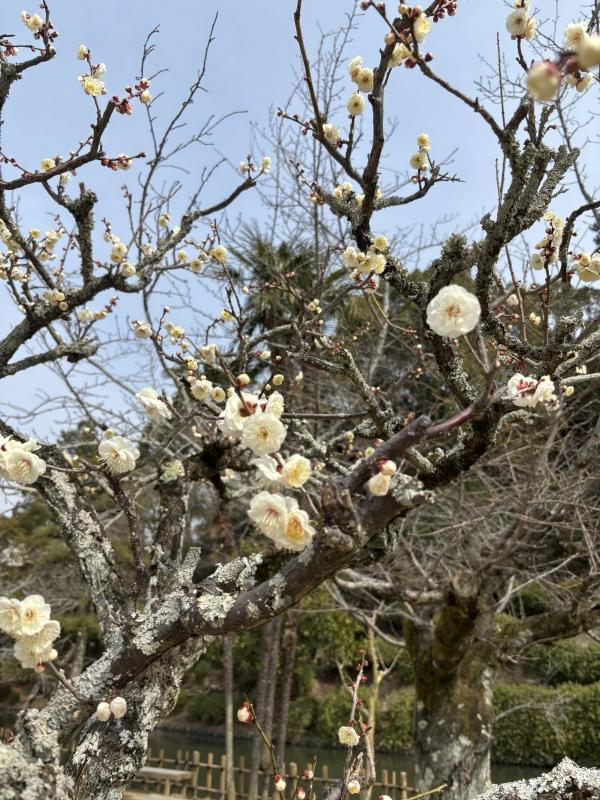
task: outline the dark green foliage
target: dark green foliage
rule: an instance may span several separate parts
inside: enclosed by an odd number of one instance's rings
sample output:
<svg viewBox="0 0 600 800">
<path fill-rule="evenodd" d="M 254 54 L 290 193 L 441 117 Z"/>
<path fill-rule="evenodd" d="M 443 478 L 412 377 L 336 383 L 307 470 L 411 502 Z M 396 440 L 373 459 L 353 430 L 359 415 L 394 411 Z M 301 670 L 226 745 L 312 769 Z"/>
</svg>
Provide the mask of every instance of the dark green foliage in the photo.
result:
<svg viewBox="0 0 600 800">
<path fill-rule="evenodd" d="M 520 591 L 511 602 L 510 606 L 510 610 L 518 616 L 529 616 L 545 612 L 550 607 L 552 598 L 548 588 L 538 583 L 531 583 Z"/>
<path fill-rule="evenodd" d="M 190 698 L 186 706 L 186 711 L 192 719 L 206 725 L 220 725 L 224 724 L 225 718 L 225 711 L 224 692 L 212 689 L 209 693 L 197 695 Z"/>
<path fill-rule="evenodd" d="M 332 691 L 328 692 L 325 698 L 319 701 L 318 718 L 318 726 L 316 732 L 320 740 L 330 745 L 335 745 L 338 741 L 337 733 L 340 726 L 347 724 L 350 713 L 352 698 L 347 688 L 340 687 Z M 367 690 L 363 689 L 359 695 L 366 700 L 367 696 Z"/>
<path fill-rule="evenodd" d="M 567 640 L 548 647 L 540 644 L 535 646 L 528 652 L 528 656 L 532 659 L 535 672 L 551 685 L 555 685 L 570 682 L 586 685 L 600 681 L 600 644 L 594 642 L 583 645 L 573 640 Z"/>
<path fill-rule="evenodd" d="M 308 695 L 300 696 L 290 702 L 288 724 L 289 739 L 292 743 L 296 743 L 303 737 L 310 735 L 314 735 L 315 727 L 315 722 L 318 712 L 318 703 L 316 699 Z"/>
<path fill-rule="evenodd" d="M 379 713 L 379 718 L 377 724 L 377 748 L 384 750 L 409 750 L 412 745 L 412 738 L 411 733 L 414 704 L 414 690 L 410 688 L 402 688 L 392 692 L 385 698 L 384 707 Z"/>
<path fill-rule="evenodd" d="M 497 761 L 508 763 L 550 765 L 567 756 L 579 763 L 596 763 L 600 752 L 600 682 L 586 686 L 566 683 L 559 688 L 542 687 L 530 684 L 498 684 L 494 691 L 494 709 L 498 716 L 512 707 L 516 710 L 499 719 L 494 730 L 492 756 Z"/>
</svg>

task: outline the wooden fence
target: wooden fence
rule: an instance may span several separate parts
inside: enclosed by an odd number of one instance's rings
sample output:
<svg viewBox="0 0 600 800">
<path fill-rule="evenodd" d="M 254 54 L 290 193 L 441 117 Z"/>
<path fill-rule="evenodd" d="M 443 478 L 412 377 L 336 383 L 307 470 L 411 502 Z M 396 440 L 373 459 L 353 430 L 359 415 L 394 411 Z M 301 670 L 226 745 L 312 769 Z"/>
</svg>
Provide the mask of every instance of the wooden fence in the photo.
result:
<svg viewBox="0 0 600 800">
<path fill-rule="evenodd" d="M 175 756 L 166 756 L 162 748 L 156 752 L 149 748 L 146 766 L 191 771 L 192 779 L 173 791 L 190 800 L 218 796 L 220 800 L 226 797 L 226 758 L 224 754 L 217 759 L 210 751 L 203 757 L 200 751 L 177 750 Z M 408 800 L 409 795 L 417 791 L 408 785 L 407 772 L 383 769 L 378 772 L 378 781 L 374 784 L 373 797 L 382 794 L 388 795 L 394 800 Z M 239 800 L 247 800 L 250 769 L 246 765 L 245 757 L 240 757 L 234 768 L 236 796 Z M 289 762 L 284 773 L 287 782 L 286 795 L 292 798 L 304 767 L 299 769 L 297 763 Z M 327 765 L 317 765 L 313 782 L 318 797 L 321 787 L 324 783 L 337 781 L 340 777 L 337 773 L 330 775 Z M 159 782 L 135 779 L 130 787 L 136 791 L 160 793 L 162 788 Z M 259 798 L 265 782 L 269 797 L 273 797 L 273 785 L 271 772 L 260 772 Z M 306 787 L 306 781 L 301 784 Z"/>
<path fill-rule="evenodd" d="M 204 761 L 199 750 L 177 750 L 175 756 L 166 756 L 163 748 L 156 751 L 149 748 L 146 766 L 188 771 L 192 773 L 191 781 L 185 781 L 179 786 L 175 785 L 174 792 L 171 796 L 197 800 L 214 797 L 224 800 L 226 796 L 226 759 L 225 754 L 216 759 L 213 753 L 207 752 Z M 409 795 L 416 793 L 416 789 L 408 785 L 407 772 L 383 769 L 378 772 L 378 780 L 374 785 L 372 794 L 374 798 L 381 794 L 388 795 L 394 800 L 408 800 Z M 250 769 L 246 765 L 245 757 L 241 756 L 233 769 L 237 800 L 248 800 L 248 789 Z M 328 765 L 318 765 L 312 780 L 318 797 L 323 784 L 337 781 L 340 776 L 337 772 L 330 775 Z M 295 762 L 289 762 L 284 773 L 287 782 L 286 795 L 291 798 L 299 782 L 302 771 Z M 160 782 L 136 778 L 129 787 L 137 792 L 163 793 L 164 785 Z M 273 796 L 273 781 L 271 772 L 261 772 L 259 778 L 259 798 L 265 785 L 269 797 Z M 0 741 L 9 732 L 0 728 Z M 301 784 L 306 787 L 306 781 Z"/>
</svg>

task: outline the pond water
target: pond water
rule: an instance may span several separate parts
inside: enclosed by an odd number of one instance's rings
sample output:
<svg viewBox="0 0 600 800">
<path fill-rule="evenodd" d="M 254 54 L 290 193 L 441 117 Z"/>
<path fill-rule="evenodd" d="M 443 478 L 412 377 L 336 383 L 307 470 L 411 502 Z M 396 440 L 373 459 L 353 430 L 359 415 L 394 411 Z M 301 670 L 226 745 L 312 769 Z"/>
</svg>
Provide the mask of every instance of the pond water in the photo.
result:
<svg viewBox="0 0 600 800">
<path fill-rule="evenodd" d="M 158 730 L 151 736 L 150 745 L 154 755 L 158 749 L 163 748 L 167 757 L 174 757 L 178 750 L 187 751 L 198 750 L 201 754 L 201 760 L 205 761 L 209 752 L 213 754 L 217 763 L 224 752 L 224 739 L 215 736 L 196 733 Z M 328 765 L 330 778 L 340 774 L 344 763 L 345 751 L 341 749 L 317 747 L 313 748 L 301 745 L 287 745 L 285 755 L 286 763 L 295 762 L 300 770 L 313 760 L 317 751 L 320 764 Z M 383 770 L 407 771 L 409 787 L 414 784 L 414 771 L 411 756 L 406 754 L 382 753 L 377 756 L 378 780 Z M 546 770 L 542 767 L 533 767 L 510 765 L 492 764 L 492 781 L 498 783 L 537 776 Z M 252 741 L 245 738 L 235 740 L 235 759 L 236 765 L 240 756 L 244 756 L 248 766 Z M 317 775 L 321 769 L 317 766 Z"/>
</svg>

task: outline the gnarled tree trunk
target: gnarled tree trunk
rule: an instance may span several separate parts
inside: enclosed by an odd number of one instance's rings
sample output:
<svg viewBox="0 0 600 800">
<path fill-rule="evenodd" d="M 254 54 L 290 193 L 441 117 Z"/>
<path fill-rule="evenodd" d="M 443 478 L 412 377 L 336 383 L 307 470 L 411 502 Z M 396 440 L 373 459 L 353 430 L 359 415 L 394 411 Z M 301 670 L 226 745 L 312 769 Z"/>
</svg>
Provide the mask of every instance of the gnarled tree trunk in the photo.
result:
<svg viewBox="0 0 600 800">
<path fill-rule="evenodd" d="M 482 618 L 478 606 L 478 588 L 471 574 L 461 573 L 453 577 L 443 609 L 431 627 L 408 626 L 407 641 L 412 656 L 415 672 L 416 705 L 413 723 L 416 781 L 418 790 L 427 791 L 442 784 L 447 785 L 444 795 L 445 800 L 469 800 L 490 788 L 490 750 L 493 715 L 492 706 L 492 669 L 486 661 L 484 647 L 474 640 L 475 625 Z"/>
</svg>

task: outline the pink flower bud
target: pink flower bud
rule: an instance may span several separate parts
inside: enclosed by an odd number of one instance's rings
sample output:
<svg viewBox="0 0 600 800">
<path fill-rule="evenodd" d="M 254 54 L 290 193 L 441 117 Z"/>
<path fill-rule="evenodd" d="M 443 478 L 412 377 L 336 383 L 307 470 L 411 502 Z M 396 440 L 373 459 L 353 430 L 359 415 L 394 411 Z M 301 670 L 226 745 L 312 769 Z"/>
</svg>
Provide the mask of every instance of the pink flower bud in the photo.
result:
<svg viewBox="0 0 600 800">
<path fill-rule="evenodd" d="M 286 787 L 286 782 L 284 777 L 280 774 L 275 774 L 274 779 L 275 789 L 280 792 L 284 791 Z"/>
<path fill-rule="evenodd" d="M 239 722 L 244 723 L 250 723 L 255 719 L 247 703 L 245 703 L 237 710 L 237 718 Z"/>
</svg>

